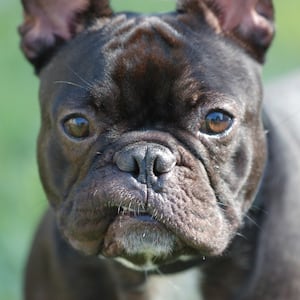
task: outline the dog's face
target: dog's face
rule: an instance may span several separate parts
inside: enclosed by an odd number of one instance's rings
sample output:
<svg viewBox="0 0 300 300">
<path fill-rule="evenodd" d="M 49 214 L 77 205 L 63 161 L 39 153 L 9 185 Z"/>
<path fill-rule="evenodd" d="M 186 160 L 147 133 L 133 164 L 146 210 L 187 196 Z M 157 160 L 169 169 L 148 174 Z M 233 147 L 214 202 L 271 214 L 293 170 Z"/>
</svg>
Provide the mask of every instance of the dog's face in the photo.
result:
<svg viewBox="0 0 300 300">
<path fill-rule="evenodd" d="M 124 259 L 136 266 L 147 268 L 172 261 L 183 255 L 217 255 L 223 252 L 241 224 L 243 217 L 253 200 L 264 167 L 265 151 L 264 133 L 260 113 L 262 95 L 259 76 L 260 68 L 258 61 L 262 59 L 263 50 L 253 42 L 253 37 L 243 33 L 245 28 L 234 32 L 236 42 L 217 32 L 222 27 L 217 13 L 203 2 L 181 1 L 177 13 L 154 16 L 145 16 L 120 14 L 102 18 L 63 46 L 40 71 L 41 86 L 40 93 L 42 116 L 42 125 L 38 143 L 40 172 L 48 198 L 56 213 L 59 227 L 64 236 L 74 248 L 88 254 Z M 257 1 L 270 15 L 271 3 Z"/>
</svg>

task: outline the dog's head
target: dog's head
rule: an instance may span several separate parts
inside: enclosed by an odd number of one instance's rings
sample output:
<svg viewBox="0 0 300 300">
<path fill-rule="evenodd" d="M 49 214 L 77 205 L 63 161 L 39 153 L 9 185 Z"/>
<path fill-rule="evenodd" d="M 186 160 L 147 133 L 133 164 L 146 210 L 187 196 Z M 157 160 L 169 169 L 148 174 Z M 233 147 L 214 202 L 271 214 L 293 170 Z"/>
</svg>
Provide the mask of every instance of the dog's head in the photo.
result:
<svg viewBox="0 0 300 300">
<path fill-rule="evenodd" d="M 33 63 L 41 79 L 40 95 L 42 122 L 38 145 L 38 154 L 41 178 L 49 200 L 56 213 L 59 228 L 71 245 L 84 253 L 124 259 L 144 268 L 171 261 L 182 255 L 217 255 L 222 253 L 234 236 L 254 198 L 263 171 L 265 156 L 265 139 L 261 116 L 261 102 L 260 65 L 273 36 L 273 8 L 270 0 L 213 0 L 178 0 L 176 12 L 158 15 L 114 14 L 107 1 L 85 0 L 68 1 L 24 0 L 25 20 L 20 29 L 23 50 L 28 59 Z"/>
</svg>

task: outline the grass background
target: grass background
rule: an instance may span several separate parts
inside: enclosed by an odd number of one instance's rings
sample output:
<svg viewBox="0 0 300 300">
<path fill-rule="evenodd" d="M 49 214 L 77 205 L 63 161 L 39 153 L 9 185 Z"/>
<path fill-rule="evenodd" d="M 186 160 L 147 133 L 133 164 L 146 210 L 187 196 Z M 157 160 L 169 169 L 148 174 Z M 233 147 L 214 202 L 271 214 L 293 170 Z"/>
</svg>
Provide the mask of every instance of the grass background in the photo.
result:
<svg viewBox="0 0 300 300">
<path fill-rule="evenodd" d="M 6 0 L 0 0 L 0 141 L 0 300 L 16 300 L 21 299 L 22 281 L 22 276 L 24 265 L 35 227 L 46 205 L 46 200 L 40 185 L 37 170 L 35 151 L 36 138 L 39 126 L 39 112 L 37 96 L 38 90 L 38 80 L 33 74 L 32 68 L 27 64 L 19 50 L 19 42 L 16 30 L 17 25 L 21 23 L 22 15 L 21 6 L 18 1 Z M 277 25 L 277 36 L 269 55 L 264 74 L 265 82 L 275 77 L 280 76 L 294 69 L 300 68 L 300 23 L 299 19 L 300 5 L 300 0 L 275 0 Z M 174 0 L 150 0 L 146 1 L 134 0 L 115 0 L 111 2 L 117 11 L 124 10 L 129 10 L 149 12 L 159 12 L 174 9 Z"/>
</svg>

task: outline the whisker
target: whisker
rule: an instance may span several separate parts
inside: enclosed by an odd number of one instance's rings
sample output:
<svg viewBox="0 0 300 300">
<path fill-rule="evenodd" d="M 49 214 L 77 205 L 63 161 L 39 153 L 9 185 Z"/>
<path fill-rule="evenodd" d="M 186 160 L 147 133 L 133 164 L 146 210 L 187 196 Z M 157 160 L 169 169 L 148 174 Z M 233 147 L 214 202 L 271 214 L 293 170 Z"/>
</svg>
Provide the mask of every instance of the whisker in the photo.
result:
<svg viewBox="0 0 300 300">
<path fill-rule="evenodd" d="M 130 201 L 128 207 L 129 212 L 130 211 L 132 203 L 132 201 Z"/>
<path fill-rule="evenodd" d="M 65 81 L 54 81 L 54 84 L 65 84 L 77 87 L 89 92 L 89 89 L 86 87 L 79 84 L 73 83 L 75 82 Z"/>
<path fill-rule="evenodd" d="M 87 85 L 88 88 L 92 88 L 93 87 L 92 83 L 89 82 L 82 77 L 76 72 L 68 65 L 65 66 L 80 80 Z"/>
<path fill-rule="evenodd" d="M 118 216 L 120 214 L 122 205 L 122 201 L 121 201 L 118 207 L 118 212 L 117 210 Z M 122 209 L 122 214 L 124 214 L 124 212 Z"/>
<path fill-rule="evenodd" d="M 252 218 L 247 214 L 245 214 L 245 217 L 253 224 L 259 229 L 261 229 L 260 225 Z"/>
<path fill-rule="evenodd" d="M 244 240 L 248 240 L 248 238 L 246 236 L 239 232 L 238 233 L 237 231 L 236 236 L 243 238 Z"/>
<path fill-rule="evenodd" d="M 98 194 L 98 190 L 96 188 L 95 191 L 93 192 L 93 196 L 95 199 L 97 192 Z"/>
</svg>

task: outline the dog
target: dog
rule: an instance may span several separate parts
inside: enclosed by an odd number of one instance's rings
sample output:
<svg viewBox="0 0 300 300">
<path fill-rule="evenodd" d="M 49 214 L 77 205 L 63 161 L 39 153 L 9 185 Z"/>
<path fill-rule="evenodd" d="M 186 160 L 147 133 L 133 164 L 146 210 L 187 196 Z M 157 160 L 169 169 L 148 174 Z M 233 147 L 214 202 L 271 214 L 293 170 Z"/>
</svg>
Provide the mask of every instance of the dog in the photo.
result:
<svg viewBox="0 0 300 300">
<path fill-rule="evenodd" d="M 288 104 L 282 94 L 282 110 L 273 114 L 271 101 L 263 105 L 263 91 L 261 81 L 261 68 L 274 35 L 274 8 L 271 0 L 177 0 L 175 12 L 159 14 L 113 13 L 108 0 L 83 0 L 69 1 L 23 0 L 24 22 L 19 28 L 22 49 L 40 79 L 41 128 L 38 140 L 38 161 L 41 180 L 50 205 L 37 231 L 26 268 L 25 300 L 160 299 L 253 300 L 300 300 L 299 182 L 300 176 L 299 149 L 299 122 L 294 118 L 288 122 L 280 122 L 289 116 Z"/>
</svg>

